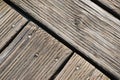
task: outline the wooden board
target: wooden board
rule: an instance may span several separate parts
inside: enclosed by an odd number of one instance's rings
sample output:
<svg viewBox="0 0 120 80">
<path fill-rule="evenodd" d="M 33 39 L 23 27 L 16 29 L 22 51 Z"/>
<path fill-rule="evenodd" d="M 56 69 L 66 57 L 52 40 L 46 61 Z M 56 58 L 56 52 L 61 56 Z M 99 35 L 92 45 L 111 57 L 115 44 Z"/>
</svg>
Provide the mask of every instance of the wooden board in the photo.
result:
<svg viewBox="0 0 120 80">
<path fill-rule="evenodd" d="M 26 19 L 22 17 L 19 13 L 14 10 L 9 6 L 2 0 L 0 0 L 0 53 L 1 51 L 9 42 L 16 34 L 23 26 L 27 21 Z M 1 60 L 1 56 L 4 54 L 0 54 L 0 58 Z"/>
<path fill-rule="evenodd" d="M 87 57 L 91 59 L 98 65 L 102 67 L 102 68 L 115 76 L 120 79 L 120 21 L 104 10 L 89 0 L 30 0 L 32 1 L 24 0 L 9 0 L 11 1 L 22 9 L 27 12 L 33 17 L 37 20 L 45 25 L 54 32 L 65 40 L 74 47 L 81 52 Z"/>
<path fill-rule="evenodd" d="M 111 80 L 109 78 L 104 75 L 104 74 L 99 71 L 85 60 L 77 54 L 75 52 L 74 54 L 63 69 L 60 73 L 55 79 L 56 80 Z"/>
<path fill-rule="evenodd" d="M 47 33 L 37 26 L 31 22 L 20 32 L 20 33 L 15 39 L 3 52 L 3 53 L 7 53 L 6 52 L 10 54 L 8 58 L 0 65 L 0 80 L 39 80 L 49 80 L 49 79 L 56 71 L 61 65 L 72 53 L 72 51 L 58 41 Z"/>
<path fill-rule="evenodd" d="M 97 0 L 106 6 L 114 11 L 120 15 L 120 0 Z"/>
</svg>

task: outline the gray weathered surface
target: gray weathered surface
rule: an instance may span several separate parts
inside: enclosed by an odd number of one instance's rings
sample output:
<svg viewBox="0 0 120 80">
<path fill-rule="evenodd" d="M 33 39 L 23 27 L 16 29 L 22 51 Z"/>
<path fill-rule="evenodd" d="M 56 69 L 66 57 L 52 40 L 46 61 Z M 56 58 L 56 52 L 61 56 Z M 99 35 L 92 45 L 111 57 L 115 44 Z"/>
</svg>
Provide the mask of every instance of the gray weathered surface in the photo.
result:
<svg viewBox="0 0 120 80">
<path fill-rule="evenodd" d="M 120 15 L 120 0 L 97 0 L 106 6 L 114 11 Z"/>
<path fill-rule="evenodd" d="M 0 65 L 0 80 L 49 80 L 49 79 L 61 65 L 67 57 L 71 55 L 72 53 L 72 51 L 58 41 L 43 30 L 34 24 L 30 22 L 20 33 L 15 39 L 3 52 L 4 53 L 6 53 L 10 54 L 8 58 Z"/>
<path fill-rule="evenodd" d="M 56 80 L 111 80 L 107 77 L 102 73 L 98 70 L 85 60 L 81 57 L 75 53 L 74 54 L 63 69 L 60 73 L 55 79 Z"/>
<path fill-rule="evenodd" d="M 9 6 L 2 0 L 0 0 L 0 52 L 4 46 L 8 43 L 11 38 L 12 40 L 12 38 L 23 26 L 26 22 L 27 20 L 20 15 L 19 13 L 14 10 Z M 0 60 L 2 57 L 1 55 L 2 55 L 4 54 L 0 54 Z"/>
<path fill-rule="evenodd" d="M 106 70 L 114 75 L 119 78 L 120 78 L 120 21 L 95 4 L 89 0 L 29 0 L 9 0 L 11 1 L 22 9 L 27 12 L 33 17 L 40 22 L 46 25 L 46 26 L 57 34 L 64 39 L 78 50 L 80 51 L 86 56 L 91 59 L 96 63 L 102 67 Z"/>
</svg>

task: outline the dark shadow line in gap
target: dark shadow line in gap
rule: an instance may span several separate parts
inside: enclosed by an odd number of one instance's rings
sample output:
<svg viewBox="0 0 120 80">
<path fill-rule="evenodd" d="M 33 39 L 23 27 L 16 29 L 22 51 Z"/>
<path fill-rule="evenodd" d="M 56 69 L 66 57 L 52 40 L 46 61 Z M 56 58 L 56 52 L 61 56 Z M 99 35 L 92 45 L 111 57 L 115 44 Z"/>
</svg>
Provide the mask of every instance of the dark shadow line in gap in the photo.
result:
<svg viewBox="0 0 120 80">
<path fill-rule="evenodd" d="M 74 52 L 72 52 L 71 55 L 69 55 L 61 65 L 57 70 L 50 78 L 49 80 L 54 80 L 57 76 L 63 69 L 72 56 L 73 56 Z"/>
<path fill-rule="evenodd" d="M 77 49 L 74 47 L 69 43 L 65 40 L 55 33 L 53 32 L 55 31 L 53 31 L 43 24 L 41 23 L 30 15 L 30 14 L 24 11 L 16 5 L 14 4 L 9 0 L 4 0 L 5 2 L 17 11 L 23 16 L 29 20 L 33 22 L 43 29 L 48 33 L 58 40 L 59 41 L 69 48 L 74 52 L 75 52 L 85 59 L 87 61 L 97 68 L 98 69 L 112 80 L 119 80 L 119 78 L 116 78 L 118 77 L 106 70 L 95 62 L 95 61 L 84 55 L 84 53 L 82 53 Z M 53 77 L 55 76 L 51 77 L 51 80 Z M 57 71 L 56 73 L 58 73 Z"/>
<path fill-rule="evenodd" d="M 0 49 L 0 53 L 2 53 L 3 49 L 4 51 L 6 47 L 9 46 L 9 45 L 16 37 L 22 30 L 28 23 L 30 21 L 27 21 L 16 34 L 14 34 L 8 42 Z"/>
<path fill-rule="evenodd" d="M 116 18 L 120 20 L 120 14 L 119 14 L 112 9 L 111 9 L 105 5 L 100 2 L 101 1 L 95 0 L 90 0 L 93 2 L 103 9 L 110 13 L 111 14 Z"/>
</svg>

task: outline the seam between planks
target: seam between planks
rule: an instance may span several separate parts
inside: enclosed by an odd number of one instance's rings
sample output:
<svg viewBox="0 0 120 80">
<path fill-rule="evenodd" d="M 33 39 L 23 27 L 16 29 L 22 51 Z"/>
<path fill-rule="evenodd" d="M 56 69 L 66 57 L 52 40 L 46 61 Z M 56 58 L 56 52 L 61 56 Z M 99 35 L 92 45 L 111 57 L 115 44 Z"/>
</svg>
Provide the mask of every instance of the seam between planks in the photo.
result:
<svg viewBox="0 0 120 80">
<path fill-rule="evenodd" d="M 15 35 L 14 33 L 14 36 L 4 45 L 0 51 L 0 53 L 2 53 L 4 49 L 5 50 L 9 45 L 16 37 L 22 30 L 29 22 L 30 21 L 27 21 Z M 4 58 L 0 63 L 1 64 L 4 60 Z"/>
<path fill-rule="evenodd" d="M 58 70 L 51 76 L 49 80 L 54 80 L 55 79 L 58 74 L 59 76 L 59 74 L 63 69 L 68 62 L 71 58 L 73 56 L 74 52 L 72 52 L 72 54 L 67 57 L 69 58 L 65 58 L 67 59 L 60 65 L 62 66 L 59 66 Z"/>
<path fill-rule="evenodd" d="M 43 24 L 36 20 L 36 19 L 29 15 L 29 13 L 23 11 L 23 10 L 18 7 L 16 7 L 18 6 L 14 4 L 8 0 L 5 0 L 6 2 L 7 3 L 15 9 L 17 9 L 17 8 L 22 11 L 21 14 L 23 15 L 28 19 L 32 21 L 38 25 L 39 26 L 40 26 L 46 31 L 58 40 L 68 47 L 75 52 L 77 52 L 77 54 L 78 54 L 88 61 L 90 63 L 100 70 L 102 72 L 112 79 L 117 79 L 114 75 L 110 73 L 103 68 L 97 64 L 95 63 L 97 62 L 95 62 L 91 59 L 87 57 L 82 53 L 71 45 L 70 43 L 66 41 L 58 35 L 48 28 Z"/>
<path fill-rule="evenodd" d="M 120 14 L 119 14 L 113 10 L 108 7 L 97 0 L 90 0 L 93 2 L 103 9 L 111 14 L 116 18 L 120 20 Z"/>
<path fill-rule="evenodd" d="M 66 41 L 58 35 L 53 31 L 43 24 L 39 22 L 39 21 L 34 18 L 28 13 L 19 8 L 19 7 L 10 1 L 8 0 L 3 0 L 14 9 L 24 17 L 30 21 L 31 21 L 36 24 L 43 29 L 48 33 L 54 37 L 56 39 L 61 42 L 69 48 L 73 50 L 73 52 L 76 52 L 75 48 L 72 46 Z"/>
<path fill-rule="evenodd" d="M 17 8 L 15 8 L 14 4 L 12 7 L 13 8 L 18 12 L 21 14 L 22 14 L 22 16 L 27 18 L 28 20 L 16 34 L 10 39 L 7 43 L 0 51 L 0 53 L 3 52 L 4 49 L 8 46 L 9 46 L 9 45 L 16 37 L 23 29 L 30 21 L 31 19 L 28 18 L 32 16 L 26 16 L 26 12 L 25 14 L 21 9 Z M 51 76 L 50 80 L 54 80 L 55 77 L 59 74 L 66 64 L 70 59 L 73 55 L 74 53 L 73 51 L 70 56 L 69 55 L 67 59 L 66 57 L 66 60 L 60 65 L 62 66 L 59 66 L 58 70 Z M 7 5 L 10 5 L 11 7 L 12 4 L 11 5 L 9 4 Z M 47 31 L 49 31 L 48 29 Z M 23 15 L 23 13 L 24 13 L 24 14 Z M 50 33 L 51 33 L 51 32 L 50 31 Z M 63 40 L 62 39 L 62 41 L 63 41 Z M 3 59 L 3 61 L 4 61 L 4 60 Z"/>
</svg>

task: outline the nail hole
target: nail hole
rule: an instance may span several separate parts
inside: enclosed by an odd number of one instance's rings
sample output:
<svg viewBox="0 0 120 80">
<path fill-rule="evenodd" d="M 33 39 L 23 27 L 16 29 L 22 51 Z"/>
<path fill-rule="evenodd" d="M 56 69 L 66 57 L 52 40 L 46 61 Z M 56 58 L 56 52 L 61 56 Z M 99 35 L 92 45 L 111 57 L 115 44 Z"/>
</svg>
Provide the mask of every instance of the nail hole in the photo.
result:
<svg viewBox="0 0 120 80">
<path fill-rule="evenodd" d="M 77 65 L 76 70 L 79 70 L 81 68 L 78 66 Z"/>
<path fill-rule="evenodd" d="M 33 35 L 28 35 L 28 38 L 31 38 L 32 36 Z"/>
<path fill-rule="evenodd" d="M 33 56 L 36 57 L 40 56 L 39 55 L 39 53 L 37 53 Z"/>
<path fill-rule="evenodd" d="M 13 24 L 12 27 L 13 28 L 16 26 Z"/>
<path fill-rule="evenodd" d="M 53 60 L 56 62 L 60 59 L 57 57 Z"/>
</svg>

